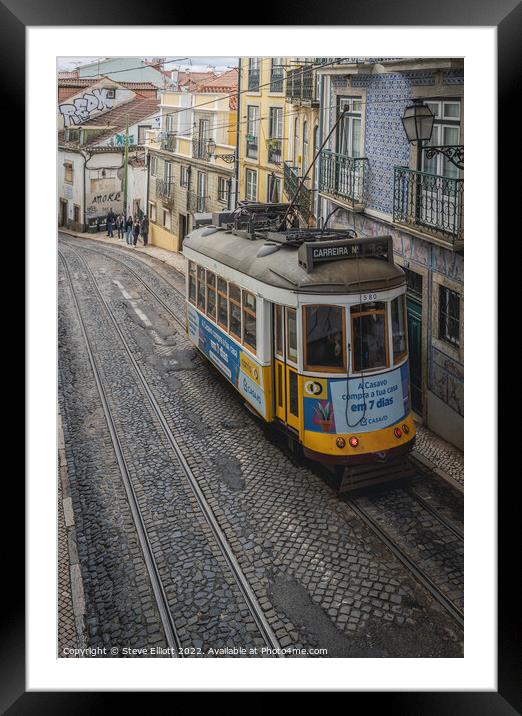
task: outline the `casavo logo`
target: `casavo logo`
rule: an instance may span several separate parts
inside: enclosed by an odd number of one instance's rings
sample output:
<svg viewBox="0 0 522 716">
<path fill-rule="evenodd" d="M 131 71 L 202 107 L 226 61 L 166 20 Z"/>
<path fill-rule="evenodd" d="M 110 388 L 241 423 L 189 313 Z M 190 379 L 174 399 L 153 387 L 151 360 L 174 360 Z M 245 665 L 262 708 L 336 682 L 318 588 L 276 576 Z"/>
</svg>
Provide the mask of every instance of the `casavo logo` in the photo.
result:
<svg viewBox="0 0 522 716">
<path fill-rule="evenodd" d="M 310 380 L 305 382 L 304 386 L 304 390 L 306 394 L 310 396 L 319 397 L 323 395 L 326 391 L 326 386 L 324 381 L 320 380 Z"/>
</svg>

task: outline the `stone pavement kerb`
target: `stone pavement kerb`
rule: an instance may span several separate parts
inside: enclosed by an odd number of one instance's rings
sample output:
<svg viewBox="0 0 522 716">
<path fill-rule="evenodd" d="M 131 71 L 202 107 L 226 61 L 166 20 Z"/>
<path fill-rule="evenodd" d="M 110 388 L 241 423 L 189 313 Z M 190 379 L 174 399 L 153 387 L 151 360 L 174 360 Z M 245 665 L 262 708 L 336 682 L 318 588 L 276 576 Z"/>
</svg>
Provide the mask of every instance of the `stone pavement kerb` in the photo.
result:
<svg viewBox="0 0 522 716">
<path fill-rule="evenodd" d="M 420 422 L 416 421 L 417 433 L 416 445 L 411 457 L 425 467 L 438 475 L 461 493 L 464 489 L 464 453 L 438 436 Z M 150 245 L 144 248 L 141 237 L 137 246 L 132 248 L 133 251 L 144 253 L 153 257 L 185 274 L 185 259 L 181 254 Z M 82 233 L 59 227 L 59 232 L 79 238 L 84 238 L 114 245 L 126 247 L 125 240 L 108 237 L 105 232 L 95 233 Z"/>
</svg>

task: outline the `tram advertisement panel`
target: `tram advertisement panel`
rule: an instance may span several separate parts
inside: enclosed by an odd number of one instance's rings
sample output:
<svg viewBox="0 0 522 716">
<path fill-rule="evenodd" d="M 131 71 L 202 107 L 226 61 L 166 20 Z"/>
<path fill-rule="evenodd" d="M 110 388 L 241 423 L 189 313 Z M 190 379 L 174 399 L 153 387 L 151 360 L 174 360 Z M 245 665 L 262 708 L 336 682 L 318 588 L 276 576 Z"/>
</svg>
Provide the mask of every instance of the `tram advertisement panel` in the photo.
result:
<svg viewBox="0 0 522 716">
<path fill-rule="evenodd" d="M 386 428 L 396 423 L 409 414 L 409 385 L 408 362 L 401 367 L 386 373 L 364 377 L 337 379 L 306 379 L 304 386 L 304 414 L 305 430 L 320 432 L 339 433 L 363 433 Z"/>
<path fill-rule="evenodd" d="M 261 415 L 266 418 L 265 398 L 263 380 L 263 372 L 261 366 L 248 355 L 224 332 L 196 311 L 194 307 L 188 304 L 188 316 L 189 336 L 192 341 L 223 374 Z"/>
</svg>

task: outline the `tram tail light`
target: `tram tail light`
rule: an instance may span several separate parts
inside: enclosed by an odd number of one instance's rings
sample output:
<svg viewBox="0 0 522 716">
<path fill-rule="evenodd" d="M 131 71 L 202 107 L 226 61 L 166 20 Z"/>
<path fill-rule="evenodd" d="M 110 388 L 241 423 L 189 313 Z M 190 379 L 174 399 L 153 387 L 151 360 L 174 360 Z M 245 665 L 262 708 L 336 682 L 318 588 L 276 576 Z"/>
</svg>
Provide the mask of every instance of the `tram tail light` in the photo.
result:
<svg viewBox="0 0 522 716">
<path fill-rule="evenodd" d="M 346 443 L 345 439 L 343 437 L 339 437 L 336 439 L 336 443 L 337 447 L 341 449 L 345 447 Z"/>
<path fill-rule="evenodd" d="M 357 447 L 359 443 L 359 439 L 357 437 L 353 436 L 349 438 L 349 443 L 352 448 L 356 448 Z"/>
<path fill-rule="evenodd" d="M 403 424 L 402 427 L 403 432 L 407 435 L 408 434 L 410 430 L 408 426 L 409 425 Z"/>
<path fill-rule="evenodd" d="M 394 434 L 396 438 L 400 438 L 402 437 L 402 433 L 401 429 L 397 427 L 397 428 L 394 429 Z"/>
</svg>

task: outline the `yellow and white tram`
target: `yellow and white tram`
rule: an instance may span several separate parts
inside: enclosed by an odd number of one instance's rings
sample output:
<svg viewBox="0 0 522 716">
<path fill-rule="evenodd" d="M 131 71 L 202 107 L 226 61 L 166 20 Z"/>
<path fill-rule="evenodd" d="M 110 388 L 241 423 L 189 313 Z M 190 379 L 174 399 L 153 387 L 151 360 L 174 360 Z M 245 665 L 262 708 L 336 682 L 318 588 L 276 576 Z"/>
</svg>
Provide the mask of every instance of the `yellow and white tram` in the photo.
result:
<svg viewBox="0 0 522 716">
<path fill-rule="evenodd" d="M 306 456 L 321 462 L 348 465 L 386 461 L 407 453 L 414 443 L 415 428 L 410 409 L 404 271 L 393 263 L 392 237 L 357 238 L 351 230 L 278 229 L 273 216 L 264 222 L 256 221 L 254 206 L 250 221 L 238 223 L 236 215 L 224 212 L 213 216 L 214 225 L 195 229 L 184 240 L 183 252 L 187 260 L 187 330 L 191 341 L 237 389 L 251 408 L 267 422 L 277 422 L 303 450 Z"/>
</svg>

